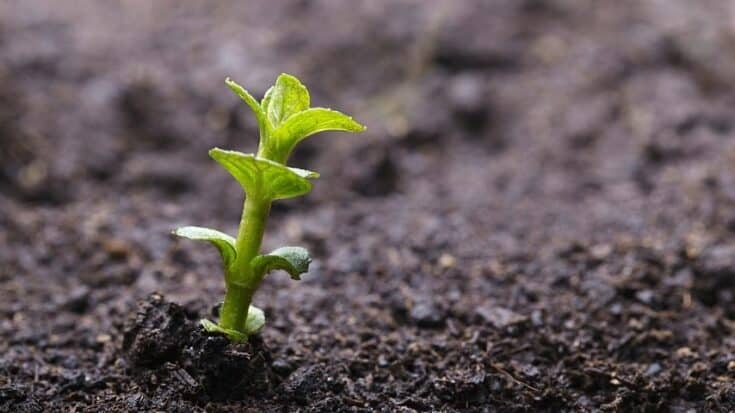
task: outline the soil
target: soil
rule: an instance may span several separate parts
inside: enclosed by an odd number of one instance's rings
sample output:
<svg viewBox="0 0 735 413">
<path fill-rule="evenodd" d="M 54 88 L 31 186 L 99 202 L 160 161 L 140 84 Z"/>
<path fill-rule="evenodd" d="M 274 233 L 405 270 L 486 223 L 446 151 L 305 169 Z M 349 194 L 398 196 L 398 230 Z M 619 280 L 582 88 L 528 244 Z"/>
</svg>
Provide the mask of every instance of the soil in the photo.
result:
<svg viewBox="0 0 735 413">
<path fill-rule="evenodd" d="M 233 2 L 72 2 L 7 0 L 0 9 L 0 411 L 27 412 L 167 411 L 176 412 L 460 412 L 735 411 L 735 91 L 734 9 L 728 1 L 649 0 L 333 1 Z M 257 134 L 254 119 L 221 82 L 229 75 L 259 96 L 280 72 L 296 73 L 310 89 L 315 104 L 342 109 L 369 125 L 362 136 L 322 136 L 311 139 L 294 154 L 293 165 L 322 173 L 310 196 L 275 204 L 264 246 L 305 245 L 316 259 L 300 283 L 274 273 L 254 299 L 269 320 L 261 334 L 245 344 L 232 344 L 199 328 L 199 318 L 213 317 L 224 291 L 217 253 L 207 246 L 172 238 L 170 229 L 190 223 L 235 232 L 243 196 L 235 182 L 205 155 L 212 146 L 253 151 Z"/>
</svg>

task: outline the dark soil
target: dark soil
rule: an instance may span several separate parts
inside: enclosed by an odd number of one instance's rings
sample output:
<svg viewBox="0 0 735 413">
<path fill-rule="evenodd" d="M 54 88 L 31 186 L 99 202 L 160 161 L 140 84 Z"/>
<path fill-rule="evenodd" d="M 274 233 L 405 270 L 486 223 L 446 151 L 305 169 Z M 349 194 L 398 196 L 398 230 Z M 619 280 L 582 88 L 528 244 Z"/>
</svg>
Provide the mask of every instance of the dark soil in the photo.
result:
<svg viewBox="0 0 735 413">
<path fill-rule="evenodd" d="M 68 2 L 8 0 L 0 10 L 0 411 L 24 412 L 237 411 L 268 412 L 316 412 L 735 411 L 735 25 L 735 10 L 728 1 L 651 0 L 331 1 L 246 2 Z M 370 127 L 363 136 L 323 136 L 311 139 L 294 155 L 294 164 L 323 174 L 310 196 L 275 205 L 264 246 L 303 245 L 316 257 L 309 274 L 297 283 L 280 274 L 270 277 L 254 300 L 269 320 L 260 336 L 238 346 L 200 329 L 198 319 L 212 316 L 224 290 L 217 254 L 207 246 L 172 239 L 170 229 L 189 223 L 235 232 L 243 198 L 236 184 L 205 153 L 212 146 L 251 151 L 256 143 L 255 120 L 222 83 L 229 75 L 259 96 L 281 71 L 297 74 L 310 87 L 315 104 L 343 109 Z"/>
</svg>

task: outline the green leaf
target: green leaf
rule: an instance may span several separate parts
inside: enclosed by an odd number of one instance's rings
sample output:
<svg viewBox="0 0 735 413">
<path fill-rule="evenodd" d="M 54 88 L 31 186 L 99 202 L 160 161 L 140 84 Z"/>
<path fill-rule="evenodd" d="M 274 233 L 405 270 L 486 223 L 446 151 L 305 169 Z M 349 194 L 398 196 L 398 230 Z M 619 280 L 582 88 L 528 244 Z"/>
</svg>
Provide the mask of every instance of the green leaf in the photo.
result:
<svg viewBox="0 0 735 413">
<path fill-rule="evenodd" d="M 258 332 L 265 324 L 265 316 L 263 310 L 250 304 L 248 311 L 248 314 L 245 323 L 244 329 L 245 333 L 243 333 L 233 329 L 224 328 L 218 324 L 206 319 L 200 320 L 200 323 L 207 332 L 214 333 L 220 333 L 225 335 L 234 342 L 243 342 L 247 341 L 249 335 L 252 335 Z"/>
<path fill-rule="evenodd" d="M 228 337 L 231 341 L 238 342 L 243 342 L 247 341 L 248 336 L 244 334 L 233 329 L 224 328 L 217 324 L 209 320 L 205 319 L 201 319 L 200 323 L 205 330 L 210 333 L 218 333 L 223 334 Z"/>
<path fill-rule="evenodd" d="M 307 250 L 300 247 L 281 247 L 267 254 L 257 256 L 250 262 L 256 274 L 264 274 L 274 270 L 283 270 L 289 273 L 292 279 L 300 280 L 300 275 L 308 271 L 311 259 Z"/>
<path fill-rule="evenodd" d="M 263 98 L 261 101 L 261 107 L 264 113 L 266 114 L 268 113 L 268 109 L 273 91 L 274 87 L 275 86 L 271 86 L 265 93 Z"/>
<path fill-rule="evenodd" d="M 310 97 L 307 89 L 296 77 L 283 73 L 277 79 L 275 84 L 264 99 L 267 117 L 271 124 L 275 127 L 293 115 L 309 108 L 310 104 Z"/>
<path fill-rule="evenodd" d="M 290 198 L 305 194 L 311 190 L 312 186 L 308 179 L 319 177 L 318 173 L 295 168 L 290 168 L 276 162 L 265 159 L 258 158 L 251 154 L 214 148 L 209 151 L 210 156 L 226 169 L 240 184 L 248 196 L 258 197 L 273 200 Z"/>
<path fill-rule="evenodd" d="M 265 324 L 265 316 L 263 310 L 250 304 L 245 324 L 245 330 L 248 335 L 256 334 Z"/>
<path fill-rule="evenodd" d="M 275 129 L 272 133 L 272 138 L 280 151 L 285 151 L 290 152 L 297 143 L 310 136 L 317 133 L 327 131 L 362 132 L 367 128 L 352 119 L 353 118 L 340 112 L 324 108 L 312 108 L 303 111 L 292 116 Z"/>
<path fill-rule="evenodd" d="M 320 175 L 317 172 L 303 169 L 292 167 L 288 167 L 288 169 L 303 178 L 310 179 L 314 179 L 319 178 Z"/>
<path fill-rule="evenodd" d="M 251 95 L 241 86 L 229 78 L 226 78 L 225 83 L 248 105 L 255 115 L 261 134 L 268 134 L 271 128 L 265 112 L 264 110 L 255 98 Z"/>
<path fill-rule="evenodd" d="M 189 226 L 188 226 L 175 229 L 172 233 L 178 236 L 194 240 L 201 240 L 208 241 L 218 249 L 227 269 L 230 265 L 236 259 L 236 251 L 235 246 L 236 240 L 231 236 L 219 231 L 203 227 Z"/>
</svg>

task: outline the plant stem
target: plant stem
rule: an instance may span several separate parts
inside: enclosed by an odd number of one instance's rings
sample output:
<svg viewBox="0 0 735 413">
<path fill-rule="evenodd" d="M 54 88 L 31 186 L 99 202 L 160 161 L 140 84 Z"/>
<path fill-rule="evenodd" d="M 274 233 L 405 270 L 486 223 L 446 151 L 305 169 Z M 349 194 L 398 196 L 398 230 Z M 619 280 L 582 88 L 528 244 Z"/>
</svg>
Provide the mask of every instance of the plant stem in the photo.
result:
<svg viewBox="0 0 735 413">
<path fill-rule="evenodd" d="M 224 302 L 220 311 L 220 320 L 219 324 L 222 328 L 231 329 L 239 332 L 245 334 L 244 328 L 250 302 L 252 298 L 252 292 L 245 288 L 229 283 L 226 284 L 226 292 Z"/>
<path fill-rule="evenodd" d="M 271 205 L 271 201 L 267 199 L 261 199 L 256 196 L 246 196 L 236 244 L 237 257 L 227 272 L 226 283 L 226 295 L 220 314 L 220 327 L 233 330 L 246 334 L 245 325 L 249 308 L 253 295 L 261 281 L 261 275 L 252 273 L 251 260 L 258 255 Z"/>
</svg>

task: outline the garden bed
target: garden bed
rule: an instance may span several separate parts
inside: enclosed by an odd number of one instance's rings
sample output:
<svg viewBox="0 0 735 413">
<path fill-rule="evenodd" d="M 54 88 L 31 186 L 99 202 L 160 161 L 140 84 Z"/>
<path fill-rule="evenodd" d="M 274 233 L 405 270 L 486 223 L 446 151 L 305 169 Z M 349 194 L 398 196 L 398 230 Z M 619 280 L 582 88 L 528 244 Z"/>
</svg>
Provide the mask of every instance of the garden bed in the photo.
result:
<svg viewBox="0 0 735 413">
<path fill-rule="evenodd" d="M 735 146 L 734 113 L 735 53 L 727 47 L 733 35 L 728 1 L 714 1 L 706 10 L 684 0 L 595 2 L 566 0 L 449 2 L 381 1 L 362 4 L 306 1 L 243 5 L 229 1 L 216 6 L 182 2 L 173 9 L 134 0 L 113 7 L 94 2 L 64 6 L 14 0 L 0 12 L 0 411 L 358 411 L 735 411 Z M 260 335 L 244 345 L 204 333 L 197 321 L 214 313 L 224 288 L 216 251 L 171 237 L 174 227 L 199 223 L 235 234 L 242 200 L 238 186 L 205 153 L 212 146 L 252 152 L 257 142 L 255 120 L 222 82 L 227 75 L 260 96 L 281 71 L 297 74 L 311 90 L 315 105 L 337 107 L 369 126 L 364 135 L 315 137 L 296 152 L 292 164 L 322 173 L 309 197 L 275 203 L 264 246 L 303 245 L 314 255 L 311 271 L 298 282 L 281 273 L 269 276 L 254 300 L 269 320 Z"/>
</svg>

